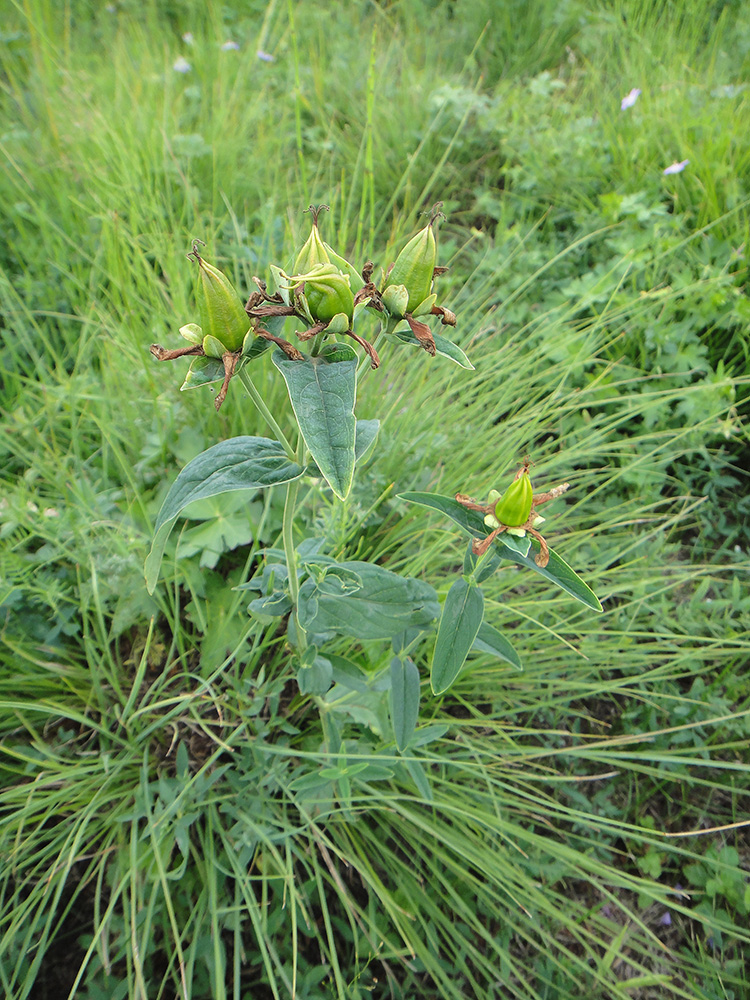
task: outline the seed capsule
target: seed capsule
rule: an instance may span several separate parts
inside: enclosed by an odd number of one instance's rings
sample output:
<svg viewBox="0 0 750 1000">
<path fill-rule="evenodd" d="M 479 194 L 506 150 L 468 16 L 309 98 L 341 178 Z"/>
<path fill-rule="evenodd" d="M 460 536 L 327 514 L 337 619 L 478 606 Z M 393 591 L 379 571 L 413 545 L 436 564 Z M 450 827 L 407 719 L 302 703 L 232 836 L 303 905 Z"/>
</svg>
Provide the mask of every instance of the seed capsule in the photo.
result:
<svg viewBox="0 0 750 1000">
<path fill-rule="evenodd" d="M 437 255 L 437 248 L 433 228 L 433 220 L 409 241 L 399 255 L 388 276 L 384 296 L 391 285 L 402 285 L 407 289 L 408 299 L 404 312 L 413 313 L 430 294 Z"/>
<path fill-rule="evenodd" d="M 298 285 L 304 284 L 303 297 L 313 321 L 328 324 L 336 315 L 343 314 L 352 322 L 354 309 L 354 303 L 349 276 L 343 273 L 334 264 L 318 264 L 307 273 L 294 275 L 291 280 Z"/>
<path fill-rule="evenodd" d="M 533 490 L 529 475 L 524 471 L 508 488 L 504 494 L 498 501 L 495 507 L 495 517 L 500 524 L 509 527 L 519 527 L 527 523 L 530 515 L 533 499 Z"/>
<path fill-rule="evenodd" d="M 297 256 L 294 266 L 295 274 L 307 273 L 319 264 L 327 264 L 331 262 L 327 249 L 320 236 L 317 223 L 318 215 L 322 209 L 327 209 L 327 206 L 320 205 L 317 209 L 311 206 L 309 210 L 312 215 L 313 223 L 310 235 Z"/>
<path fill-rule="evenodd" d="M 362 277 L 356 269 L 349 261 L 337 254 L 329 244 L 323 241 L 323 246 L 332 264 L 336 266 L 340 271 L 349 277 L 350 282 L 350 286 L 355 293 L 361 289 L 364 285 L 364 281 Z"/>
<path fill-rule="evenodd" d="M 211 337 L 223 345 L 226 351 L 233 352 L 240 350 L 245 336 L 250 328 L 251 324 L 243 304 L 231 283 L 221 271 L 209 264 L 196 254 L 195 258 L 199 266 L 199 276 L 198 287 L 196 292 L 199 304 L 202 332 L 205 337 Z"/>
</svg>

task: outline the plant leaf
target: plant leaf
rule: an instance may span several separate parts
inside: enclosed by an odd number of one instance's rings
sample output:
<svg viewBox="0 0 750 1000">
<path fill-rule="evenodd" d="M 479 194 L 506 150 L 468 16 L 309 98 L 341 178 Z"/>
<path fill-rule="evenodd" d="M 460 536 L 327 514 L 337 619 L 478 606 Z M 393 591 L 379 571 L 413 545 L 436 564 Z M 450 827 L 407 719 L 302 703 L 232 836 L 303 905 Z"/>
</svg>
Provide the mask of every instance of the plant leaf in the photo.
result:
<svg viewBox="0 0 750 1000">
<path fill-rule="evenodd" d="M 277 617 L 282 617 L 292 608 L 292 603 L 288 595 L 284 591 L 280 591 L 251 601 L 248 607 L 248 612 L 258 616 Z"/>
<path fill-rule="evenodd" d="M 483 621 L 472 646 L 473 650 L 491 654 L 508 663 L 518 670 L 524 670 L 521 661 L 515 649 L 499 630 L 490 624 Z"/>
<path fill-rule="evenodd" d="M 543 568 L 538 566 L 530 555 L 525 557 L 520 555 L 508 557 L 518 564 L 533 570 L 556 585 L 583 604 L 595 611 L 602 612 L 603 608 L 597 596 L 569 565 L 554 551 L 550 548 L 548 565 Z M 532 555 L 540 550 L 539 543 L 532 539 L 531 551 Z"/>
<path fill-rule="evenodd" d="M 426 802 L 432 802 L 434 798 L 431 786 L 424 768 L 419 760 L 411 757 L 404 758 L 404 763 L 418 791 Z"/>
<path fill-rule="evenodd" d="M 420 580 L 400 576 L 377 565 L 356 561 L 339 563 L 339 567 L 357 573 L 362 585 L 356 592 L 347 594 L 331 594 L 320 591 L 314 580 L 308 579 L 302 584 L 299 594 L 298 613 L 300 624 L 308 633 L 333 632 L 354 637 L 360 640 L 377 639 L 388 639 L 410 627 L 427 627 L 438 617 L 440 610 L 436 594 L 432 587 Z"/>
<path fill-rule="evenodd" d="M 333 681 L 333 671 L 331 661 L 322 656 L 316 656 L 312 664 L 300 666 L 296 678 L 301 694 L 308 694 L 322 696 L 330 689 Z"/>
<path fill-rule="evenodd" d="M 256 490 L 292 480 L 302 475 L 304 469 L 289 460 L 280 444 L 268 438 L 241 436 L 220 443 L 206 450 L 186 465 L 170 488 L 157 517 L 153 542 L 144 567 L 147 588 L 150 594 L 155 588 L 166 542 L 176 519 L 184 508 L 193 501 L 237 490 Z"/>
<path fill-rule="evenodd" d="M 474 370 L 475 368 L 461 348 L 448 339 L 438 334 L 433 333 L 433 338 L 435 343 L 436 353 L 447 358 L 467 370 Z M 409 328 L 395 330 L 392 336 L 403 343 L 412 346 L 422 347 L 419 341 Z"/>
<path fill-rule="evenodd" d="M 391 680 L 391 717 L 395 739 L 399 751 L 403 751 L 407 746 L 414 732 L 418 718 L 420 690 L 419 670 L 410 658 L 402 659 L 394 657 L 391 662 L 390 672 Z"/>
<path fill-rule="evenodd" d="M 198 356 L 193 359 L 187 372 L 183 383 L 181 387 L 181 391 L 198 387 L 218 381 L 223 381 L 225 374 L 223 361 L 206 356 Z"/>
<path fill-rule="evenodd" d="M 443 694 L 455 680 L 475 640 L 482 622 L 484 611 L 484 595 L 478 587 L 471 585 L 463 578 L 454 582 L 449 591 L 443 608 L 431 666 L 431 685 L 435 695 Z"/>
<path fill-rule="evenodd" d="M 284 378 L 295 415 L 302 435 L 315 463 L 335 494 L 342 500 L 347 496 L 352 484 L 355 461 L 355 443 L 356 423 L 355 414 L 357 353 L 346 345 L 334 344 L 331 351 L 322 352 L 317 358 L 308 357 L 301 361 L 291 360 L 280 350 L 274 352 L 272 361 Z"/>
<path fill-rule="evenodd" d="M 547 567 L 539 567 L 531 557 L 523 553 L 523 547 L 529 538 L 519 539 L 512 536 L 500 535 L 494 542 L 502 557 L 533 570 L 591 609 L 600 612 L 604 609 L 593 592 L 575 572 L 557 553 L 550 549 L 550 558 Z M 464 530 L 475 537 L 482 537 L 487 535 L 489 531 L 478 512 L 468 510 L 452 498 L 424 492 L 408 492 L 399 495 L 400 499 L 437 510 L 449 517 Z M 538 543 L 531 539 L 527 551 L 538 551 L 539 547 Z"/>
<path fill-rule="evenodd" d="M 374 445 L 378 436 L 380 425 L 379 419 L 372 419 L 368 420 L 356 420 L 355 457 L 357 463 L 362 462 Z"/>
<path fill-rule="evenodd" d="M 355 438 L 355 464 L 359 463 L 365 459 L 371 451 L 378 436 L 380 420 L 357 420 Z M 316 478 L 321 476 L 320 470 L 312 461 L 306 466 L 306 473 Z"/>
</svg>

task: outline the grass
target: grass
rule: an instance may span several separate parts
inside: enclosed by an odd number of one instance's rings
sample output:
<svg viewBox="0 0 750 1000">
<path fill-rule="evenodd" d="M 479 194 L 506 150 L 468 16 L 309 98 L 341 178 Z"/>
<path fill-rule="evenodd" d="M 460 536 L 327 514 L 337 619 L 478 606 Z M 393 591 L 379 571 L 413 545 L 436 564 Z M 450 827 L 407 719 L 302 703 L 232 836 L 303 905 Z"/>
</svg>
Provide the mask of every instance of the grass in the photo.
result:
<svg viewBox="0 0 750 1000">
<path fill-rule="evenodd" d="M 746 484 L 748 378 L 743 245 L 747 239 L 747 13 L 737 4 L 475 4 L 460 13 L 449 3 L 116 5 L 116 11 L 27 0 L 3 27 L 0 75 L 0 323 L 3 335 L 0 538 L 0 811 L 0 983 L 15 997 L 306 997 L 739 998 L 750 994 L 742 956 L 748 944 L 748 600 L 739 583 L 748 570 Z M 551 516 L 546 537 L 603 598 L 605 614 L 596 618 L 538 580 L 508 569 L 486 586 L 493 622 L 512 634 L 525 666 L 522 674 L 477 655 L 446 698 L 434 700 L 423 682 L 420 742 L 405 758 L 394 751 L 381 684 L 391 653 L 375 642 L 338 649 L 362 668 L 360 693 L 334 688 L 322 713 L 291 684 L 283 636 L 249 618 L 239 590 L 281 530 L 281 499 L 272 493 L 217 505 L 173 536 L 155 596 L 146 594 L 141 571 L 157 510 L 178 469 L 215 440 L 265 431 L 236 384 L 218 417 L 203 389 L 178 395 L 178 373 L 152 363 L 148 343 L 174 344 L 177 327 L 193 317 L 191 274 L 183 253 L 198 235 L 243 290 L 273 260 L 286 261 L 307 224 L 298 211 L 310 202 L 330 202 L 325 236 L 341 250 L 385 263 L 417 226 L 419 211 L 445 200 L 440 260 L 452 264 L 441 298 L 460 315 L 456 338 L 477 366 L 471 373 L 392 345 L 360 386 L 357 415 L 382 419 L 379 444 L 344 505 L 315 490 L 306 497 L 306 527 L 340 557 L 372 559 L 435 584 L 442 598 L 461 567 L 466 543 L 441 520 L 396 499 L 410 488 L 483 495 L 531 451 L 536 483 L 570 480 L 573 489 Z M 253 376 L 271 411 L 291 430 L 282 383 L 268 362 Z M 644 92 L 628 114 L 618 104 L 632 85 Z M 660 170 L 686 157 L 691 168 L 669 179 Z M 180 54 L 193 64 L 185 75 L 171 69 Z M 227 36 L 243 43 L 240 53 L 219 48 Z"/>
</svg>

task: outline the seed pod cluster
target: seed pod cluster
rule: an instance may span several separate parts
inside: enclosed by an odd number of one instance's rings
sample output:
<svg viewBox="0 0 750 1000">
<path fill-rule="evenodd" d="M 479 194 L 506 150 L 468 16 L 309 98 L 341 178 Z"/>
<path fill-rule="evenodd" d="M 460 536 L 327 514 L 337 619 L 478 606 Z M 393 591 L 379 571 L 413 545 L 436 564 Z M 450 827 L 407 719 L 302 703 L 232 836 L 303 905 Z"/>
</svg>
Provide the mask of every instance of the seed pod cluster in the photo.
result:
<svg viewBox="0 0 750 1000">
<path fill-rule="evenodd" d="M 378 287 L 372 280 L 374 264 L 366 263 L 361 272 L 322 239 L 318 223 L 320 212 L 328 206 L 310 207 L 312 225 L 308 236 L 295 255 L 291 275 L 275 265 L 270 265 L 271 283 L 254 278 L 257 288 L 244 304 L 226 275 L 203 257 L 198 248 L 206 244 L 196 240 L 188 257 L 198 264 L 196 294 L 201 324 L 187 323 L 179 331 L 191 346 L 173 351 L 152 344 L 152 353 L 160 360 L 169 360 L 188 355 L 196 356 L 183 387 L 211 382 L 223 377 L 224 383 L 216 399 L 217 409 L 226 394 L 227 383 L 237 369 L 262 355 L 265 345 L 260 340 L 274 343 L 292 360 L 304 360 L 305 355 L 278 334 L 286 317 L 302 319 L 308 326 L 294 331 L 301 341 L 313 341 L 312 356 L 319 354 L 323 340 L 330 335 L 350 337 L 365 350 L 374 369 L 381 363 L 374 346 L 353 330 L 359 315 L 368 307 L 381 314 L 383 333 L 391 335 L 403 320 L 411 329 L 411 336 L 405 331 L 391 342 L 418 344 L 433 355 L 437 353 L 435 340 L 428 326 L 416 318 L 428 314 L 440 315 L 443 324 L 455 325 L 455 315 L 435 304 L 436 296 L 432 289 L 434 276 L 446 269 L 437 267 L 436 223 L 440 215 L 436 206 L 427 225 L 408 241 Z M 446 350 L 447 342 L 443 342 L 441 352 L 456 361 L 456 351 Z M 207 363 L 206 358 L 222 362 L 220 367 Z"/>
</svg>

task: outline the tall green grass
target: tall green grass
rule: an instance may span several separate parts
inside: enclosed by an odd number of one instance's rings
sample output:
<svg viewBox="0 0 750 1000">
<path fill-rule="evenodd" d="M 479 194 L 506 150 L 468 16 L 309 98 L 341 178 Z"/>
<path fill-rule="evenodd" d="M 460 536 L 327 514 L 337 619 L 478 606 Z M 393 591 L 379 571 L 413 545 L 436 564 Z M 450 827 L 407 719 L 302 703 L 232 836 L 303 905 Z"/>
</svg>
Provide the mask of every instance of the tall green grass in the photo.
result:
<svg viewBox="0 0 750 1000">
<path fill-rule="evenodd" d="M 746 996 L 747 898 L 748 601 L 739 583 L 748 568 L 741 497 L 744 306 L 740 249 L 747 236 L 747 13 L 732 5 L 428 4 L 116 4 L 114 9 L 26 0 L 2 27 L 0 320 L 3 341 L 0 538 L 0 771 L 0 980 L 7 996 L 150 997 L 663 997 Z M 178 394 L 179 374 L 151 361 L 149 342 L 171 343 L 192 312 L 191 272 L 183 253 L 198 236 L 241 288 L 292 253 L 308 201 L 329 201 L 328 238 L 342 249 L 386 263 L 431 201 L 446 199 L 441 255 L 453 265 L 444 285 L 475 373 L 403 348 L 385 348 L 382 369 L 362 380 L 357 415 L 384 420 L 379 447 L 344 506 L 310 493 L 307 524 L 335 554 L 375 560 L 434 582 L 442 596 L 461 567 L 466 543 L 435 517 L 402 505 L 397 493 L 416 488 L 484 495 L 530 450 L 536 482 L 573 484 L 547 525 L 551 544 L 593 584 L 606 606 L 599 618 L 513 569 L 497 574 L 487 591 L 494 621 L 511 632 L 526 667 L 521 674 L 476 656 L 447 699 L 423 698 L 423 743 L 405 760 L 387 740 L 383 714 L 336 693 L 323 717 L 287 683 L 284 638 L 250 620 L 238 591 L 281 528 L 278 498 L 255 496 L 247 507 L 220 503 L 205 521 L 189 521 L 168 548 L 164 584 L 150 599 L 141 579 L 154 516 L 179 467 L 218 438 L 265 431 L 236 384 L 218 417 L 206 390 Z M 272 412 L 287 420 L 283 387 L 266 364 L 256 379 Z M 345 653 L 369 665 L 374 688 L 390 651 L 352 646 Z M 645 91 L 630 115 L 618 103 L 632 85 Z M 685 157 L 692 169 L 668 180 L 660 169 Z M 714 487 L 701 470 L 711 469 L 735 481 Z M 179 55 L 193 65 L 185 75 L 172 68 Z M 341 750 L 325 749 L 338 726 Z"/>
</svg>

